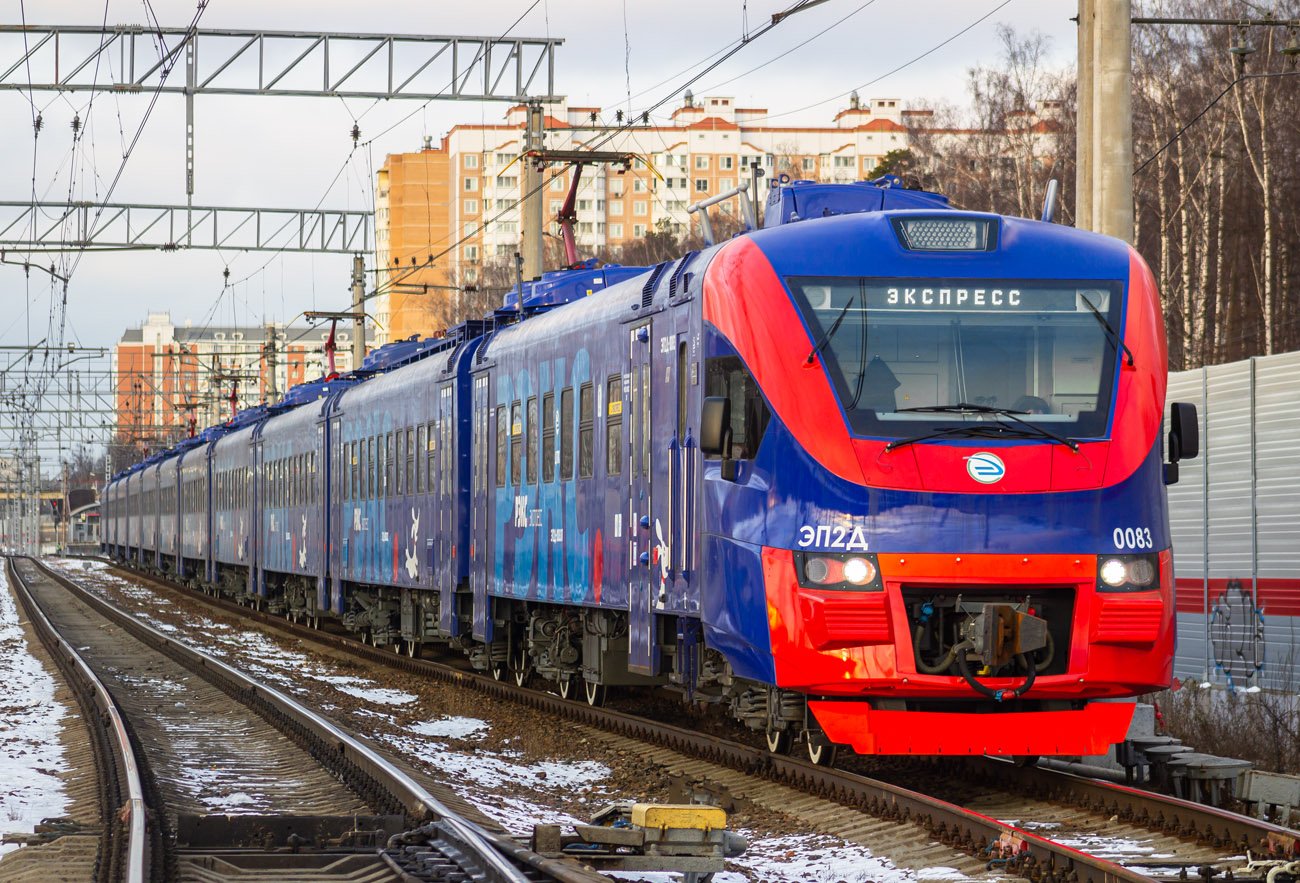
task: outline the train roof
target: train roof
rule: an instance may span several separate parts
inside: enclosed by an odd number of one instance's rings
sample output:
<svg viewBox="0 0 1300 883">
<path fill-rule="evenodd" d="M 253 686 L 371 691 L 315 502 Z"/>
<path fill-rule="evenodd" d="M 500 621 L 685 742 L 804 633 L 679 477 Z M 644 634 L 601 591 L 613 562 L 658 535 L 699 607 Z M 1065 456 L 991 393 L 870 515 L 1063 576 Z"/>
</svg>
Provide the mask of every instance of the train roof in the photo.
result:
<svg viewBox="0 0 1300 883">
<path fill-rule="evenodd" d="M 846 214 L 904 209 L 918 209 L 943 210 L 949 207 L 948 198 L 940 194 L 919 189 L 895 175 L 887 175 L 873 180 L 848 183 L 822 183 L 810 180 L 792 180 L 784 174 L 774 181 L 766 201 L 763 228 L 767 229 L 810 219 Z"/>
</svg>

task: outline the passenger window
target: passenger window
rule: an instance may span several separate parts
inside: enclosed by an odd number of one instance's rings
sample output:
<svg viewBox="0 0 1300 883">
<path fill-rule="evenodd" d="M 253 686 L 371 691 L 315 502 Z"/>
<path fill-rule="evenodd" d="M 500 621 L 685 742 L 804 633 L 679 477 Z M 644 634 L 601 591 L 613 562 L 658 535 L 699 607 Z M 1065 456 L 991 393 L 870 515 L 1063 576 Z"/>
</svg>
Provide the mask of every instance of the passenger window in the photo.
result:
<svg viewBox="0 0 1300 883">
<path fill-rule="evenodd" d="M 607 455 L 607 475 L 614 476 L 621 474 L 622 437 L 622 417 L 623 407 L 621 375 L 611 375 L 607 381 L 606 417 L 607 421 L 606 443 Z"/>
<path fill-rule="evenodd" d="M 497 407 L 497 440 L 496 463 L 496 487 L 504 487 L 507 471 L 508 407 L 503 405 Z"/>
<path fill-rule="evenodd" d="M 510 433 L 510 465 L 511 483 L 513 487 L 518 488 L 521 483 L 521 465 L 523 438 L 522 413 L 520 403 L 516 401 L 511 408 Z"/>
<path fill-rule="evenodd" d="M 529 485 L 537 483 L 538 473 L 537 465 L 539 457 L 538 446 L 539 438 L 538 415 L 538 403 L 536 397 L 532 397 L 527 400 L 526 417 L 526 480 Z"/>
<path fill-rule="evenodd" d="M 709 359 L 706 365 L 706 397 L 727 397 L 730 401 L 731 429 L 731 459 L 752 459 L 756 454 L 771 417 L 771 413 L 752 375 L 736 355 Z M 717 459 L 717 455 L 709 455 L 708 459 Z"/>
<path fill-rule="evenodd" d="M 573 476 L 574 453 L 573 448 L 573 421 L 574 417 L 573 398 L 573 388 L 565 388 L 561 394 L 559 433 L 560 473 L 561 480 L 571 480 Z"/>
<path fill-rule="evenodd" d="M 553 393 L 548 393 L 543 396 L 541 408 L 541 467 L 542 481 L 548 483 L 552 481 L 555 473 L 555 428 L 554 397 Z"/>
<path fill-rule="evenodd" d="M 579 478 L 590 478 L 593 473 L 594 451 L 594 389 L 592 383 L 586 383 L 579 388 Z"/>
<path fill-rule="evenodd" d="M 420 425 L 416 434 L 416 447 L 410 455 L 415 464 L 416 483 L 415 493 L 424 493 L 426 471 L 428 430 L 426 425 Z"/>
</svg>

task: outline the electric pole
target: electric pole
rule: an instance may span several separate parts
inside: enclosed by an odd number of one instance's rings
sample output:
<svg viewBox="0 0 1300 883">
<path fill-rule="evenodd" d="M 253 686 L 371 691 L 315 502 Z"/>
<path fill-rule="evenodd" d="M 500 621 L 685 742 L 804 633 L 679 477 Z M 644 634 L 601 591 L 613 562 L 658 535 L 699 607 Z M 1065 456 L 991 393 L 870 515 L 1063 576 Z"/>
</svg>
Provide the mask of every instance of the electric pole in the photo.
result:
<svg viewBox="0 0 1300 883">
<path fill-rule="evenodd" d="M 365 296 L 364 257 L 358 253 L 354 258 L 353 265 L 352 288 L 353 336 L 352 345 L 353 361 L 352 370 L 359 370 L 366 354 L 363 302 Z"/>
<path fill-rule="evenodd" d="M 265 400 L 269 406 L 278 403 L 279 399 L 277 372 L 277 332 L 273 322 L 266 325 L 267 342 L 265 346 L 265 351 L 267 371 Z"/>
<path fill-rule="evenodd" d="M 1078 63 L 1078 116 L 1077 139 L 1078 167 L 1076 188 L 1077 226 L 1132 242 L 1134 226 L 1132 178 L 1133 172 L 1133 145 L 1131 99 L 1131 0 L 1079 0 Z"/>
<path fill-rule="evenodd" d="M 544 223 L 542 181 L 542 163 L 534 154 L 543 150 L 542 133 L 544 121 L 542 104 L 537 101 L 530 101 L 527 108 L 522 185 L 522 197 L 521 205 L 523 277 L 530 280 L 539 277 L 543 271 L 543 243 Z"/>
</svg>

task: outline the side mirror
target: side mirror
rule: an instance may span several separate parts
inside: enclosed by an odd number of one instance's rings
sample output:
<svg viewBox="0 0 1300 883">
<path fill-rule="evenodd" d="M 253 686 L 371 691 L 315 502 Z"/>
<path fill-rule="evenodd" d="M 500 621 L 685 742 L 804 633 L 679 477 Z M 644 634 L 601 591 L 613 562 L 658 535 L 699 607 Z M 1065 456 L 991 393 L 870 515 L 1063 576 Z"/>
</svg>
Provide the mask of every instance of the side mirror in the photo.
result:
<svg viewBox="0 0 1300 883">
<path fill-rule="evenodd" d="M 1182 459 L 1195 459 L 1199 453 L 1199 428 L 1195 404 L 1175 402 L 1170 405 L 1170 429 L 1168 443 L 1169 461 L 1175 463 Z"/>
<path fill-rule="evenodd" d="M 704 398 L 701 420 L 699 444 L 700 451 L 707 456 L 725 456 L 730 424 L 730 400 L 726 397 L 718 396 Z"/>
</svg>

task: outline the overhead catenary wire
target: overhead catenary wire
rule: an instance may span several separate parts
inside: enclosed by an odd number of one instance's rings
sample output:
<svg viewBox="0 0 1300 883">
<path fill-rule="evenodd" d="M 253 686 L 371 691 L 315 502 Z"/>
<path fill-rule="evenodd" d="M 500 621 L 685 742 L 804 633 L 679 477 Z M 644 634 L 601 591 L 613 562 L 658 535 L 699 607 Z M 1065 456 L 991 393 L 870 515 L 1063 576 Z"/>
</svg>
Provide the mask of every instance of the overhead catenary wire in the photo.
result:
<svg viewBox="0 0 1300 883">
<path fill-rule="evenodd" d="M 624 132 L 635 127 L 635 120 L 649 115 L 722 64 L 743 48 L 781 24 L 788 17 L 804 8 L 819 4 L 823 0 L 799 0 L 771 18 L 768 22 L 732 45 L 715 60 L 708 64 L 701 70 L 676 86 L 657 101 L 635 114 L 629 114 L 623 123 L 612 128 L 590 146 L 590 150 L 597 150 Z M 464 233 L 438 252 L 430 254 L 426 262 L 429 266 L 449 254 L 480 231 L 495 223 L 513 211 L 513 207 L 505 207 L 489 218 L 482 219 L 469 233 Z M 415 267 L 402 276 L 377 285 L 375 290 L 366 293 L 367 299 L 387 292 L 393 286 L 421 268 Z M 540 183 L 520 197 L 517 204 L 545 190 L 551 182 L 562 175 L 562 171 L 543 177 Z M 429 245 L 436 246 L 448 241 L 452 237 L 448 235 Z M 1005 0 L 1004 5 L 1012 0 Z"/>
</svg>

